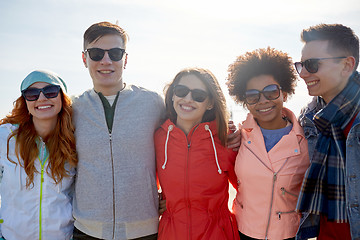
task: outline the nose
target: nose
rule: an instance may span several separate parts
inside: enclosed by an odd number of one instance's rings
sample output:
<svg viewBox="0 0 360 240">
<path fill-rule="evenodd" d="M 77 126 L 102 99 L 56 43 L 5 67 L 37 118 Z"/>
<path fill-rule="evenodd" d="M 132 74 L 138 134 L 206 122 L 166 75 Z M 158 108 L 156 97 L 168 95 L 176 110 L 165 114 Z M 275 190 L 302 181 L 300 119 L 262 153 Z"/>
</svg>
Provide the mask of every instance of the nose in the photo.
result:
<svg viewBox="0 0 360 240">
<path fill-rule="evenodd" d="M 48 100 L 47 99 L 45 96 L 42 91 L 41 91 L 39 95 L 38 101 L 44 100 Z"/>
<path fill-rule="evenodd" d="M 269 101 L 264 95 L 263 93 L 260 93 L 260 97 L 258 102 L 260 103 Z"/>
<path fill-rule="evenodd" d="M 100 62 L 102 64 L 111 64 L 112 62 L 112 61 L 109 56 L 108 51 L 105 51 L 104 55 Z"/>
<path fill-rule="evenodd" d="M 192 96 L 190 90 L 189 93 L 184 97 L 182 98 L 188 101 L 193 101 Z"/>
<path fill-rule="evenodd" d="M 304 79 L 305 78 L 309 76 L 310 74 L 305 67 L 302 67 L 301 72 L 300 70 L 299 76 Z"/>
</svg>

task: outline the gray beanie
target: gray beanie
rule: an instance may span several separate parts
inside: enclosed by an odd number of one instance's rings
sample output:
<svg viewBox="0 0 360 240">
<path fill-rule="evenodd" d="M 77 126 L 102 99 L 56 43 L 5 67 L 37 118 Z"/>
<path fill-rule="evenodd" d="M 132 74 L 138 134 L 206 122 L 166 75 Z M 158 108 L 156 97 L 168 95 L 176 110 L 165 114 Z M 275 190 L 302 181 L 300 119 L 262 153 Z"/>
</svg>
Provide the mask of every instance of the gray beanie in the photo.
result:
<svg viewBox="0 0 360 240">
<path fill-rule="evenodd" d="M 43 82 L 48 83 L 54 85 L 59 85 L 64 93 L 68 92 L 67 91 L 67 87 L 65 83 L 56 73 L 46 70 L 36 70 L 27 75 L 27 76 L 22 82 L 20 88 L 21 91 L 25 90 L 33 84 L 37 82 Z"/>
</svg>

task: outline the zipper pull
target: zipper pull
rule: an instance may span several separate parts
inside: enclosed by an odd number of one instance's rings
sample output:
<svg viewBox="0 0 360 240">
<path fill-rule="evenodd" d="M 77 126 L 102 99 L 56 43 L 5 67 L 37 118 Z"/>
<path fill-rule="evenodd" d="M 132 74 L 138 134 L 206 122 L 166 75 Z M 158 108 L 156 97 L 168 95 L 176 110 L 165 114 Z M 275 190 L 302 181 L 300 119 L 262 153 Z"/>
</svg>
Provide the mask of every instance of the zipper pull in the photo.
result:
<svg viewBox="0 0 360 240">
<path fill-rule="evenodd" d="M 285 191 L 284 187 L 281 187 L 282 195 L 285 195 Z"/>
<path fill-rule="evenodd" d="M 44 172 L 44 170 L 42 166 L 41 173 L 41 182 L 44 182 L 44 176 L 43 178 Z"/>
<path fill-rule="evenodd" d="M 281 220 L 281 216 L 282 212 L 278 212 L 277 215 L 278 213 L 278 220 Z"/>
<path fill-rule="evenodd" d="M 274 183 L 277 179 L 277 173 L 274 173 L 273 179 Z"/>
</svg>

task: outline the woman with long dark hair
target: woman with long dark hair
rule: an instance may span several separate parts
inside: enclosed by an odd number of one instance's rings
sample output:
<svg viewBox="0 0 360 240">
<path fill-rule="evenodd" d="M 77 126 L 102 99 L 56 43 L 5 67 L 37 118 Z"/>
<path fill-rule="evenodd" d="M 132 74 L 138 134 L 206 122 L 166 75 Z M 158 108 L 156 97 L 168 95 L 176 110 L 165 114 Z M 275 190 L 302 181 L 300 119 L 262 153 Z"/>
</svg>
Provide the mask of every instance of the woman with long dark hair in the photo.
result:
<svg viewBox="0 0 360 240">
<path fill-rule="evenodd" d="M 202 239 L 239 239 L 235 218 L 228 209 L 229 187 L 229 181 L 236 186 L 236 179 L 234 171 L 234 164 L 236 153 L 226 147 L 228 132 L 228 114 L 226 110 L 225 98 L 215 77 L 209 70 L 198 68 L 191 68 L 180 71 L 166 89 L 165 101 L 168 119 L 155 134 L 157 172 L 162 190 L 162 194 L 166 201 L 166 209 L 161 217 L 158 234 L 159 239 L 197 240 Z"/>
</svg>

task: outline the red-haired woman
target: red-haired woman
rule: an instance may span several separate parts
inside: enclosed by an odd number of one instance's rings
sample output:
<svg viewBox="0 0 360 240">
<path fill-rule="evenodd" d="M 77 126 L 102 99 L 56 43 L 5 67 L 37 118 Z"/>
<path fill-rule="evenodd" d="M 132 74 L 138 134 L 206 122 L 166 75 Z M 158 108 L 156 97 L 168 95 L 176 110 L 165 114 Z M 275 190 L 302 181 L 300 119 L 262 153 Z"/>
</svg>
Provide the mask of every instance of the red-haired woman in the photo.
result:
<svg viewBox="0 0 360 240">
<path fill-rule="evenodd" d="M 73 229 L 72 206 L 71 199 L 75 170 L 77 162 L 75 145 L 74 130 L 71 119 L 72 115 L 71 100 L 66 94 L 66 86 L 62 79 L 52 72 L 46 71 L 33 71 L 21 82 L 21 90 L 22 96 L 15 101 L 13 111 L 0 121 L 0 165 L 3 169 L 3 174 L 1 186 L 1 233 L 4 239 L 71 239 Z"/>
</svg>

